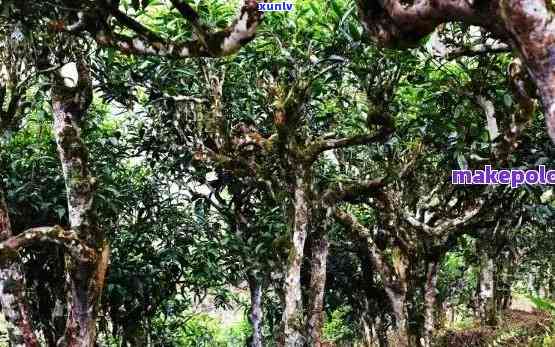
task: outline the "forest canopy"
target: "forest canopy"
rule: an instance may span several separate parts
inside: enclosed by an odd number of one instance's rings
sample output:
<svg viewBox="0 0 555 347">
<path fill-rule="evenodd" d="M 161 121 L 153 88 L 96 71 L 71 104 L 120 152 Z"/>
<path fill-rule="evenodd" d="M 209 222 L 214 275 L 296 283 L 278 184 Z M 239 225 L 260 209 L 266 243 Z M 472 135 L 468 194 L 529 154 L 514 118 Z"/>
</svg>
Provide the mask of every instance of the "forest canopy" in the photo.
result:
<svg viewBox="0 0 555 347">
<path fill-rule="evenodd" d="M 535 184 L 453 184 L 452 170 L 539 170 L 540 174 L 555 170 L 555 21 L 551 4 L 542 0 L 425 0 L 406 3 L 399 0 L 295 0 L 291 11 L 264 11 L 269 2 L 209 0 L 0 0 L 0 304 L 4 319 L 0 321 L 0 346 L 250 346 L 365 346 L 434 347 L 453 346 L 551 346 L 555 340 L 555 193 L 549 179 Z"/>
</svg>

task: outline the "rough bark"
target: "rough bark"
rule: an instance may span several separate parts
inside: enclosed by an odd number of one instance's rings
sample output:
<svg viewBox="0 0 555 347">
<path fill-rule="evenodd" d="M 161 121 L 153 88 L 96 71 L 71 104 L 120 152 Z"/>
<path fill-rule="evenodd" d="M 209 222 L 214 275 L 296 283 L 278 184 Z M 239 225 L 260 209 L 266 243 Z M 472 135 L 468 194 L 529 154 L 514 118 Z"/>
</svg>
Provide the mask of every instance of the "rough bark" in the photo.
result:
<svg viewBox="0 0 555 347">
<path fill-rule="evenodd" d="M 263 317 L 262 304 L 262 286 L 261 281 L 257 279 L 253 274 L 249 274 L 248 278 L 248 282 L 250 291 L 251 306 L 249 314 L 249 320 L 251 324 L 252 329 L 252 333 L 250 339 L 249 347 L 263 347 L 262 322 Z"/>
<path fill-rule="evenodd" d="M 397 345 L 403 347 L 414 346 L 415 340 L 412 335 L 409 323 L 409 315 L 407 303 L 407 297 L 409 286 L 409 260 L 405 254 L 399 249 L 394 249 L 392 256 L 392 266 L 389 271 L 393 270 L 393 273 L 387 277 L 383 276 L 384 282 L 385 290 L 390 301 L 395 319 L 395 324 L 397 339 Z M 384 274 L 385 276 L 388 272 L 387 270 Z"/>
<path fill-rule="evenodd" d="M 2 307 L 2 311 L 8 324 L 8 335 L 11 346 L 39 346 L 38 341 L 33 330 L 30 320 L 30 313 L 25 294 L 25 287 L 23 274 L 20 262 L 10 260 L 3 263 L 0 270 L 0 302 Z M 8 211 L 2 188 L 0 186 L 0 239 L 4 240 L 12 236 L 11 224 L 9 218 Z"/>
<path fill-rule="evenodd" d="M 96 343 L 96 321 L 100 296 L 103 288 L 109 255 L 109 248 L 97 223 L 96 215 L 93 204 L 96 182 L 89 170 L 89 161 L 87 148 L 81 136 L 81 128 L 92 97 L 92 88 L 88 69 L 84 62 L 79 62 L 76 67 L 78 77 L 77 86 L 68 86 L 64 84 L 63 79 L 56 80 L 52 92 L 52 105 L 54 116 L 54 133 L 65 180 L 67 193 L 69 217 L 71 227 L 85 244 L 92 249 L 96 250 L 96 255 L 87 259 L 68 258 L 68 274 L 67 278 L 69 291 L 68 300 L 68 314 L 64 337 L 58 341 L 58 345 L 74 347 L 94 347 Z"/>
<path fill-rule="evenodd" d="M 410 333 L 408 323 L 408 312 L 406 304 L 406 291 L 404 292 L 397 288 L 387 287 L 386 285 L 386 292 L 390 301 L 393 313 L 395 320 L 395 345 L 401 347 L 409 347 L 411 339 L 410 338 Z"/>
<path fill-rule="evenodd" d="M 509 255 L 508 257 L 503 257 L 498 263 L 496 273 L 497 271 L 496 286 L 497 294 L 495 294 L 496 300 L 497 310 L 500 311 L 505 310 L 510 308 L 512 300 L 512 287 L 515 277 L 515 269 L 517 268 L 515 259 L 513 255 Z"/>
<path fill-rule="evenodd" d="M 488 256 L 487 252 L 483 252 L 480 261 L 480 267 L 478 291 L 478 313 L 482 324 L 493 326 L 497 324 L 497 318 L 495 294 L 495 264 L 493 258 Z"/>
<path fill-rule="evenodd" d="M 555 143 L 555 58 L 555 19 L 549 4 L 544 0 L 498 0 L 473 2 L 462 0 L 427 0 L 406 4 L 398 0 L 358 0 L 362 20 L 372 39 L 385 46 L 415 46 L 427 35 L 431 33 L 439 24 L 456 21 L 483 27 L 505 42 L 511 45 L 523 60 L 532 79 L 537 88 L 544 107 L 547 129 L 551 138 Z"/>
<path fill-rule="evenodd" d="M 175 0 L 171 2 L 182 15 L 186 19 L 191 23 L 195 32 L 195 38 L 188 41 L 173 41 L 163 38 L 107 1 L 100 1 L 101 6 L 87 6 L 80 9 L 76 4 L 77 18 L 73 23 L 70 19 L 59 18 L 48 23 L 51 30 L 56 31 L 76 33 L 88 31 L 95 40 L 98 45 L 117 49 L 125 54 L 140 55 L 149 55 L 179 59 L 191 57 L 220 57 L 233 54 L 255 37 L 256 30 L 263 17 L 262 12 L 258 11 L 258 3 L 254 0 L 244 0 L 239 10 L 238 17 L 227 27 L 221 30 L 213 31 L 200 23 L 198 14 L 185 2 Z M 113 27 L 113 23 L 126 28 L 130 35 L 117 34 Z"/>
<path fill-rule="evenodd" d="M 308 335 L 308 342 L 309 346 L 320 347 L 322 342 L 322 331 L 324 319 L 324 296 L 326 280 L 327 259 L 329 248 L 329 244 L 325 230 L 321 230 L 324 232 L 318 234 L 316 238 L 312 243 L 311 269 L 310 286 L 310 296 L 307 331 Z"/>
<path fill-rule="evenodd" d="M 409 262 L 405 255 L 398 249 L 394 249 L 391 264 L 386 258 L 380 249 L 374 242 L 371 231 L 358 222 L 354 217 L 342 211 L 338 210 L 334 213 L 336 219 L 343 224 L 351 229 L 357 239 L 361 238 L 366 240 L 368 248 L 368 253 L 374 269 L 379 273 L 381 279 L 395 319 L 395 345 L 401 347 L 406 347 L 411 346 L 412 339 L 409 324 L 407 304 L 407 293 L 408 285 L 407 274 Z"/>
<path fill-rule="evenodd" d="M 502 2 L 501 15 L 511 39 L 513 46 L 519 53 L 538 89 L 544 108 L 549 135 L 555 143 L 555 25 L 555 21 L 551 10 L 545 1 L 539 0 L 513 0 Z"/>
<path fill-rule="evenodd" d="M 424 320 L 423 347 L 432 347 L 432 340 L 435 328 L 435 312 L 436 304 L 437 282 L 438 261 L 433 260 L 428 263 L 426 277 L 426 282 L 424 296 L 424 307 L 425 305 Z"/>
<path fill-rule="evenodd" d="M 310 176 L 305 168 L 301 166 L 297 169 L 294 188 L 294 199 L 293 203 L 294 213 L 292 228 L 292 243 L 290 246 L 285 283 L 285 305 L 282 318 L 283 330 L 283 335 L 280 342 L 281 346 L 294 347 L 303 347 L 306 341 L 303 335 L 304 325 L 304 316 L 302 298 L 302 291 L 300 278 L 306 238 L 308 234 L 310 214 L 310 201 L 308 196 L 310 187 Z"/>
</svg>

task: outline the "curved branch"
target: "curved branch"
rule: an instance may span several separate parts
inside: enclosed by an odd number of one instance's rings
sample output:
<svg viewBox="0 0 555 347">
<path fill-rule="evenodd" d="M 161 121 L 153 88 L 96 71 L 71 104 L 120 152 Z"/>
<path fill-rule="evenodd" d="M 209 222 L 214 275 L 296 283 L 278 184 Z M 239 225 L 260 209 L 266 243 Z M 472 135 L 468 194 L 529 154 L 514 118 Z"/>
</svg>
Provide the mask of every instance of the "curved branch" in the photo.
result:
<svg viewBox="0 0 555 347">
<path fill-rule="evenodd" d="M 455 218 L 445 218 L 441 219 L 437 222 L 435 226 L 431 226 L 425 223 L 421 222 L 411 214 L 405 209 L 402 213 L 403 218 L 407 222 L 412 226 L 430 235 L 435 236 L 444 236 L 448 232 L 455 229 L 466 226 L 481 210 L 484 205 L 484 201 L 480 200 L 477 206 L 473 209 L 465 212 L 462 216 Z"/>
<path fill-rule="evenodd" d="M 504 44 L 500 44 L 493 46 L 483 45 L 479 45 L 474 47 L 468 48 L 458 48 L 450 51 L 443 57 L 447 60 L 451 60 L 456 59 L 462 57 L 470 57 L 481 56 L 490 54 L 509 53 L 512 51 L 511 46 Z"/>
<path fill-rule="evenodd" d="M 130 17 L 124 13 L 114 6 L 109 6 L 110 12 L 116 19 L 119 23 L 128 28 L 134 31 L 138 34 L 152 41 L 163 41 L 163 39 L 156 33 L 134 19 Z"/>
<path fill-rule="evenodd" d="M 173 6 L 179 11 L 182 16 L 190 22 L 192 26 L 194 31 L 205 48 L 210 49 L 207 44 L 207 38 L 210 32 L 200 23 L 198 14 L 188 3 L 177 0 L 170 0 Z"/>
<path fill-rule="evenodd" d="M 464 215 L 457 218 L 444 220 L 440 221 L 433 229 L 435 234 L 439 235 L 448 231 L 454 229 L 465 226 L 468 222 L 472 220 L 481 210 L 484 205 L 484 201 L 482 199 L 478 205 L 473 209 L 464 213 Z"/>
<path fill-rule="evenodd" d="M 356 218 L 345 212 L 338 209 L 336 210 L 334 215 L 335 219 L 346 227 L 359 237 L 367 240 L 371 261 L 374 266 L 382 276 L 382 280 L 389 282 L 393 279 L 393 270 L 382 252 L 373 241 L 372 232 L 358 221 Z"/>
<path fill-rule="evenodd" d="M 262 13 L 258 11 L 258 2 L 253 0 L 245 0 L 238 17 L 231 25 L 224 29 L 210 34 L 196 21 L 191 22 L 199 39 L 186 42 L 167 42 L 161 39 L 153 32 L 120 12 L 118 15 L 123 24 L 137 32 L 140 37 L 129 37 L 104 31 L 95 33 L 95 38 L 98 44 L 115 48 L 127 54 L 165 56 L 170 58 L 203 57 L 219 57 L 233 54 L 254 38 L 257 28 L 263 17 Z M 187 14 L 186 19 L 195 18 Z M 179 3 L 173 0 L 174 6 Z"/>
<path fill-rule="evenodd" d="M 490 1 L 478 2 L 463 0 L 423 0 L 405 4 L 398 0 L 358 0 L 362 21 L 372 39 L 384 46 L 400 46 L 409 47 L 418 45 L 421 39 L 432 32 L 439 24 L 454 21 L 462 21 L 468 24 L 486 27 L 498 36 L 505 37 L 505 32 L 502 22 L 495 16 L 499 14 L 498 1 Z"/>
<path fill-rule="evenodd" d="M 382 142 L 386 141 L 391 133 L 391 129 L 387 128 L 376 134 L 365 134 L 357 135 L 345 138 L 335 139 L 329 139 L 321 138 L 309 146 L 307 150 L 307 155 L 309 160 L 313 161 L 317 159 L 318 155 L 327 150 L 335 149 L 368 144 Z"/>
<path fill-rule="evenodd" d="M 403 217 L 411 226 L 416 228 L 425 232 L 425 233 L 432 234 L 434 233 L 434 229 L 426 224 L 421 222 L 416 218 L 408 211 L 406 209 L 401 213 L 403 213 Z"/>
<path fill-rule="evenodd" d="M 0 243 L 0 254 L 10 257 L 14 255 L 23 248 L 30 246 L 34 244 L 47 242 L 57 244 L 66 248 L 69 254 L 78 261 L 87 262 L 93 262 L 96 258 L 96 251 L 85 244 L 77 235 L 73 230 L 65 230 L 59 226 L 51 227 L 39 227 L 29 229 L 17 235 L 11 237 Z"/>
<path fill-rule="evenodd" d="M 366 181 L 352 183 L 343 185 L 341 182 L 336 188 L 328 188 L 322 195 L 321 200 L 327 204 L 330 205 L 340 202 L 353 202 L 358 198 L 376 194 L 385 186 L 385 178 L 383 177 L 377 179 Z"/>
<path fill-rule="evenodd" d="M 440 24 L 459 21 L 469 25 L 476 25 L 487 29 L 497 38 L 508 44 L 518 53 L 525 64 L 531 78 L 538 90 L 544 109 L 548 134 L 555 143 L 555 74 L 553 54 L 555 44 L 555 18 L 549 2 L 542 0 L 499 0 L 479 1 L 457 0 L 419 0 L 406 5 L 399 0 L 358 0 L 361 18 L 371 38 L 380 44 L 386 46 L 409 47 L 417 45 Z"/>
</svg>

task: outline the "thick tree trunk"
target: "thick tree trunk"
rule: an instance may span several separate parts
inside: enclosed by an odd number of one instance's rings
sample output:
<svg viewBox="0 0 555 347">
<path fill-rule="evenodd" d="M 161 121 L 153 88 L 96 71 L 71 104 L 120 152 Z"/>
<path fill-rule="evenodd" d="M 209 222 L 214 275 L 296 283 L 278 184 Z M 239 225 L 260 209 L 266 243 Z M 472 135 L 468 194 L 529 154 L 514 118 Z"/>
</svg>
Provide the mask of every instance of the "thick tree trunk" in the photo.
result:
<svg viewBox="0 0 555 347">
<path fill-rule="evenodd" d="M 435 329 L 435 312 L 436 304 L 437 282 L 438 260 L 433 260 L 428 263 L 426 277 L 426 282 L 424 294 L 424 321 L 423 344 L 424 347 L 432 347 L 432 340 Z"/>
<path fill-rule="evenodd" d="M 25 294 L 24 278 L 20 263 L 17 261 L 8 260 L 2 264 L 0 271 L 0 302 L 2 307 L 2 311 L 8 324 L 7 328 L 10 346 L 24 346 L 31 347 L 39 345 L 30 321 L 30 313 Z M 5 200 L 2 188 L 0 186 L 0 239 L 4 240 L 12 236 L 11 225 Z"/>
<path fill-rule="evenodd" d="M 294 213 L 292 227 L 292 243 L 290 248 L 286 272 L 285 287 L 285 305 L 282 318 L 283 332 L 279 342 L 280 346 L 293 347 L 303 347 L 306 341 L 303 335 L 304 325 L 304 317 L 302 299 L 301 279 L 300 279 L 305 243 L 309 227 L 310 203 L 308 194 L 310 187 L 310 176 L 305 168 L 301 167 L 297 168 L 295 176 L 294 195 L 294 199 L 293 203 Z"/>
<path fill-rule="evenodd" d="M 262 322 L 263 317 L 262 304 L 262 286 L 261 281 L 257 279 L 253 274 L 249 274 L 248 278 L 248 282 L 250 290 L 250 294 L 251 306 L 249 314 L 249 318 L 251 325 L 252 329 L 252 333 L 250 339 L 249 347 L 263 347 Z"/>
<path fill-rule="evenodd" d="M 407 304 L 408 284 L 409 260 L 405 254 L 396 248 L 393 253 L 393 267 L 395 270 L 394 278 L 382 277 L 386 281 L 385 286 L 385 290 L 391 305 L 395 320 L 396 343 L 395 346 L 404 347 L 412 347 L 416 345 L 417 341 L 410 328 L 409 319 L 409 314 Z"/>
<path fill-rule="evenodd" d="M 497 324 L 497 316 L 495 294 L 495 264 L 492 257 L 488 256 L 487 252 L 483 252 L 481 256 L 478 291 L 478 313 L 482 324 L 493 326 Z"/>
<path fill-rule="evenodd" d="M 70 276 L 70 290 L 71 295 L 68 310 L 68 319 L 66 323 L 66 330 L 64 338 L 65 342 L 59 343 L 59 345 L 71 347 L 92 347 L 96 346 L 96 322 L 98 311 L 98 306 L 101 293 L 103 287 L 108 255 L 108 247 L 105 247 L 100 258 L 96 264 L 74 264 Z"/>
<path fill-rule="evenodd" d="M 68 257 L 68 314 L 65 333 L 57 345 L 72 347 L 94 347 L 96 343 L 96 321 L 101 293 L 103 288 L 109 255 L 109 248 L 97 223 L 96 215 L 94 207 L 94 195 L 96 187 L 96 180 L 90 174 L 88 163 L 88 150 L 81 136 L 81 126 L 92 97 L 92 88 L 88 69 L 83 62 L 79 62 L 76 67 L 78 79 L 77 84 L 72 86 L 64 85 L 63 80 L 57 80 L 52 91 L 52 102 L 54 117 L 54 133 L 65 180 L 67 193 L 69 217 L 71 227 L 86 245 L 97 251 L 95 259 L 78 260 Z"/>
<path fill-rule="evenodd" d="M 509 258 L 503 257 L 502 261 L 497 265 L 497 270 L 496 287 L 497 293 L 495 294 L 496 300 L 497 310 L 498 312 L 510 308 L 511 303 L 512 299 L 512 285 L 514 281 L 514 273 L 516 266 L 514 259 L 510 255 Z"/>
<path fill-rule="evenodd" d="M 395 346 L 404 347 L 412 347 L 411 340 L 409 325 L 408 312 L 406 302 L 406 292 L 399 291 L 392 288 L 386 288 L 386 291 L 390 300 L 395 320 Z"/>
<path fill-rule="evenodd" d="M 47 347 L 57 347 L 57 342 L 64 334 L 67 308 L 65 290 L 65 271 L 64 267 L 65 261 L 65 255 L 55 256 L 61 265 L 59 269 L 52 269 L 51 275 L 56 277 L 56 281 L 49 281 L 39 285 L 37 289 L 37 295 L 41 296 L 44 302 L 39 301 L 40 324 L 43 325 L 42 331 Z"/>
<path fill-rule="evenodd" d="M 308 336 L 309 346 L 321 347 L 322 330 L 324 318 L 324 300 L 326 277 L 327 259 L 329 248 L 329 244 L 326 233 L 326 230 L 322 230 L 312 244 L 311 270 L 310 287 L 310 300 L 308 324 Z"/>
</svg>

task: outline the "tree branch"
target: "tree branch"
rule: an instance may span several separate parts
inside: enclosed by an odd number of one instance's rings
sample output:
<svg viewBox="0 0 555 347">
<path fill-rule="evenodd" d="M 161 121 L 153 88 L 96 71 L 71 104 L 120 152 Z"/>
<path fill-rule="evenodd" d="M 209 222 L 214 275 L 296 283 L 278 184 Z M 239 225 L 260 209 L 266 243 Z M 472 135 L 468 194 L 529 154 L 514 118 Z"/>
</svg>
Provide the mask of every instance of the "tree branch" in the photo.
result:
<svg viewBox="0 0 555 347">
<path fill-rule="evenodd" d="M 372 233 L 370 230 L 358 222 L 356 218 L 345 212 L 337 209 L 334 214 L 335 219 L 346 227 L 359 237 L 367 240 L 370 256 L 372 263 L 382 276 L 383 280 L 391 281 L 393 277 L 393 270 L 380 249 L 376 245 L 373 240 Z"/>
<path fill-rule="evenodd" d="M 164 93 L 162 97 L 155 99 L 151 101 L 153 103 L 158 102 L 164 100 L 171 100 L 178 103 L 179 102 L 190 102 L 198 104 L 204 104 L 208 103 L 208 100 L 203 98 L 199 98 L 192 96 L 181 95 L 173 96 L 166 93 Z"/>
<path fill-rule="evenodd" d="M 66 248 L 71 256 L 77 260 L 84 262 L 93 262 L 96 258 L 96 251 L 85 244 L 77 235 L 73 230 L 65 230 L 59 226 L 51 227 L 39 227 L 29 229 L 17 235 L 11 237 L 0 243 L 0 254 L 4 254 L 8 256 L 14 256 L 20 250 L 31 245 L 44 242 L 57 244 Z"/>
<path fill-rule="evenodd" d="M 434 228 L 434 232 L 436 235 L 440 235 L 450 230 L 455 229 L 461 227 L 465 225 L 477 215 L 481 210 L 484 205 L 484 201 L 480 199 L 478 206 L 471 210 L 466 212 L 463 216 L 453 219 L 443 220 L 436 224 Z"/>
<path fill-rule="evenodd" d="M 332 205 L 338 202 L 352 202 L 357 200 L 357 198 L 364 197 L 379 192 L 385 185 L 385 177 L 367 181 L 351 183 L 344 185 L 341 182 L 336 188 L 329 188 L 321 195 L 321 200 L 328 205 Z"/>
<path fill-rule="evenodd" d="M 403 218 L 412 226 L 425 232 L 429 234 L 433 234 L 434 232 L 433 228 L 422 222 L 421 222 L 416 218 L 408 211 L 405 208 L 402 213 Z"/>
<path fill-rule="evenodd" d="M 110 13 L 117 19 L 119 23 L 128 28 L 134 31 L 138 34 L 142 36 L 151 41 L 156 42 L 154 41 L 162 42 L 163 40 L 158 34 L 143 25 L 134 19 L 130 17 L 124 13 L 114 6 L 109 6 Z"/>
<path fill-rule="evenodd" d="M 509 53 L 512 51 L 510 46 L 504 44 L 500 44 L 495 46 L 484 45 L 480 45 L 468 48 L 458 48 L 447 52 L 444 57 L 447 60 L 451 60 L 456 59 L 462 57 L 468 57 L 481 56 L 489 54 Z"/>
<path fill-rule="evenodd" d="M 190 22 L 192 26 L 194 31 L 203 45 L 207 50 L 211 50 L 210 49 L 207 43 L 207 39 L 209 32 L 199 21 L 199 17 L 197 13 L 188 3 L 177 0 L 170 0 L 174 7 L 179 11 L 182 16 Z"/>
<path fill-rule="evenodd" d="M 407 222 L 412 226 L 428 234 L 434 236 L 444 236 L 444 234 L 454 229 L 457 229 L 464 226 L 478 214 L 481 210 L 484 205 L 484 201 L 480 200 L 478 206 L 471 210 L 466 212 L 463 216 L 456 218 L 444 218 L 435 223 L 435 226 L 431 226 L 423 222 L 421 222 L 405 209 L 402 213 L 403 218 Z"/>
<path fill-rule="evenodd" d="M 498 36 L 505 36 L 505 29 L 500 20 L 497 20 L 498 8 L 497 1 L 490 1 L 478 4 L 464 0 L 441 0 L 437 1 L 425 0 L 414 2 L 406 5 L 399 0 L 370 0 L 364 1 L 358 0 L 362 21 L 373 40 L 384 46 L 395 46 L 410 47 L 418 45 L 421 39 L 433 31 L 440 23 L 455 21 L 461 21 L 471 25 L 477 25 L 486 27 Z"/>
<path fill-rule="evenodd" d="M 429 34 L 441 23 L 462 22 L 466 25 L 476 25 L 485 28 L 492 33 L 494 37 L 510 45 L 518 53 L 538 90 L 538 94 L 543 104 L 548 134 L 555 144 L 555 77 L 553 73 L 555 62 L 547 52 L 552 51 L 555 40 L 555 19 L 550 3 L 544 0 L 499 0 L 479 1 L 457 0 L 423 0 L 406 4 L 399 0 L 358 0 L 360 16 L 371 38 L 380 45 L 392 47 L 409 47 L 419 45 L 424 37 Z"/>
<path fill-rule="evenodd" d="M 93 34 L 98 44 L 115 48 L 126 54 L 163 56 L 175 59 L 191 57 L 219 57 L 233 54 L 254 38 L 258 25 L 262 19 L 262 13 L 258 11 L 257 1 L 251 0 L 245 0 L 241 8 L 239 16 L 231 25 L 224 29 L 210 34 L 199 24 L 194 15 L 185 10 L 188 5 L 175 1 L 171 1 L 189 21 L 190 19 L 199 39 L 186 42 L 167 42 L 158 37 L 155 33 L 119 11 L 114 13 L 123 25 L 137 32 L 140 37 L 130 37 L 105 31 L 94 32 Z"/>
<path fill-rule="evenodd" d="M 363 134 L 345 138 L 337 139 L 329 139 L 321 138 L 310 145 L 306 151 L 309 160 L 313 161 L 317 159 L 318 155 L 327 150 L 342 148 L 386 141 L 391 133 L 389 130 L 384 130 L 376 134 Z"/>
</svg>

